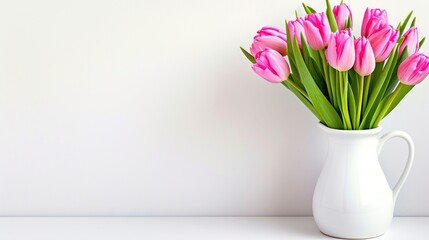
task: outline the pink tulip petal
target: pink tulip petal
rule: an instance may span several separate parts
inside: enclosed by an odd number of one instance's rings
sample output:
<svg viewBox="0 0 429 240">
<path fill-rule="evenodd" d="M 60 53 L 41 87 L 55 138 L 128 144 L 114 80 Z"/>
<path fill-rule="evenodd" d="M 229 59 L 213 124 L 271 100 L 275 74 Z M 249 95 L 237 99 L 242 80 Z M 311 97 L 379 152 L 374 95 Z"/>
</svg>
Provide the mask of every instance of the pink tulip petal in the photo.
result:
<svg viewBox="0 0 429 240">
<path fill-rule="evenodd" d="M 403 35 L 404 39 L 399 49 L 399 54 L 400 56 L 406 47 L 409 55 L 413 54 L 417 52 L 419 48 L 419 38 L 418 31 L 417 27 L 413 27 L 409 29 L 408 29 L 406 33 Z"/>
<path fill-rule="evenodd" d="M 289 76 L 290 72 L 289 66 L 286 61 L 284 57 L 278 52 L 270 48 L 266 48 L 261 52 L 259 54 L 255 64 L 251 67 L 255 72 L 263 78 L 270 82 L 274 83 L 278 83 L 283 81 Z"/>
<path fill-rule="evenodd" d="M 419 83 L 425 79 L 429 73 L 429 57 L 423 54 L 419 53 L 414 53 L 404 60 L 400 65 L 398 71 L 398 77 L 401 82 L 408 85 L 415 85 Z"/>
<path fill-rule="evenodd" d="M 329 24 L 328 20 L 325 14 L 323 13 L 316 13 L 310 14 L 305 17 L 304 28 L 307 41 L 310 47 L 316 50 L 319 50 L 325 48 L 329 40 L 332 33 Z"/>
<path fill-rule="evenodd" d="M 302 44 L 301 33 L 304 34 L 304 20 L 301 18 L 297 18 L 296 20 L 290 21 L 288 22 L 288 26 L 290 34 L 290 35 L 292 42 L 294 38 L 296 38 L 298 43 L 299 47 L 302 48 Z"/>
<path fill-rule="evenodd" d="M 286 35 L 283 31 L 275 27 L 265 26 L 257 32 L 257 36 L 254 36 L 254 40 L 250 48 L 251 54 L 256 58 L 258 54 L 266 48 L 270 48 L 275 50 L 279 52 L 283 56 L 287 54 L 287 50 Z"/>
<path fill-rule="evenodd" d="M 305 35 L 309 45 L 314 49 L 318 50 L 324 47 L 323 41 L 319 32 L 318 28 L 315 27 L 315 26 L 310 23 L 306 21 L 304 26 L 305 28 Z"/>
<path fill-rule="evenodd" d="M 340 71 L 346 71 L 353 67 L 355 60 L 355 55 L 353 35 L 350 28 L 345 30 L 341 30 L 333 34 L 327 48 L 326 52 L 325 52 L 328 63 L 334 68 Z"/>
<path fill-rule="evenodd" d="M 388 25 L 388 18 L 387 13 L 385 10 L 377 9 L 371 9 L 367 8 L 365 12 L 362 24 L 361 33 L 362 36 L 368 37 L 375 32 L 379 31 L 381 29 L 387 25 Z"/>
<path fill-rule="evenodd" d="M 268 69 L 264 69 L 257 67 L 252 67 L 255 72 L 266 80 L 273 83 L 277 83 L 282 81 L 278 76 L 274 74 L 269 70 Z"/>
<path fill-rule="evenodd" d="M 343 3 L 344 4 L 342 4 L 335 6 L 334 6 L 333 10 L 334 16 L 338 26 L 339 30 L 342 30 L 346 28 L 346 23 L 350 17 L 351 23 L 353 22 L 352 13 L 349 6 L 348 5 Z"/>
<path fill-rule="evenodd" d="M 395 29 L 394 28 L 394 27 L 390 25 L 386 26 L 377 32 L 374 33 L 367 38 L 370 42 L 373 49 L 375 58 L 377 62 L 379 62 L 383 61 L 388 58 L 388 57 L 393 49 L 399 37 L 399 31 Z"/>
</svg>

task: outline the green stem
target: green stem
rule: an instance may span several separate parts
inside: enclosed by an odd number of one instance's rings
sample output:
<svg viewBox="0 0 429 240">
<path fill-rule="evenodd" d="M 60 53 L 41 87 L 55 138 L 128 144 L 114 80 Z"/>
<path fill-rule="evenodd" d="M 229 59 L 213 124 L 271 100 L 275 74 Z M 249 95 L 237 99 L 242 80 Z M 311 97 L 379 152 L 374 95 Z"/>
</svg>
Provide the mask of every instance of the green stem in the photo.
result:
<svg viewBox="0 0 429 240">
<path fill-rule="evenodd" d="M 323 69 L 324 73 L 325 81 L 328 92 L 330 102 L 332 103 L 333 101 L 332 91 L 330 81 L 329 74 L 327 66 L 326 58 L 325 58 L 323 50 L 319 50 L 319 54 L 321 58 L 322 62 Z"/>
<path fill-rule="evenodd" d="M 357 129 L 359 127 L 361 119 L 361 114 L 363 102 L 364 83 L 364 76 L 359 76 L 361 77 L 360 80 L 359 91 L 359 95 L 357 103 L 358 106 L 357 109 L 356 119 L 354 128 Z"/>
<path fill-rule="evenodd" d="M 286 84 L 282 83 L 285 81 L 289 83 L 292 86 L 298 91 L 306 98 L 309 100 L 309 98 L 306 92 L 298 86 L 295 82 L 291 81 L 289 77 L 281 83 L 284 85 Z"/>
<path fill-rule="evenodd" d="M 363 106 L 362 111 L 364 112 L 366 111 L 366 107 L 367 107 L 369 91 L 371 82 L 371 78 L 372 74 L 368 76 L 366 81 L 365 86 L 363 100 Z"/>
<path fill-rule="evenodd" d="M 346 116 L 347 123 L 348 125 L 348 129 L 351 130 L 352 130 L 352 126 L 351 119 L 349 112 L 348 101 L 348 94 L 349 85 L 348 76 L 348 72 L 346 71 L 347 72 L 343 72 L 344 76 L 343 81 L 344 79 L 344 87 L 345 97 L 344 104 Z"/>
<path fill-rule="evenodd" d="M 336 80 L 338 80 L 338 85 L 337 83 L 336 89 L 335 89 L 338 101 L 338 107 L 340 110 L 343 123 L 343 129 L 347 129 L 346 122 L 344 115 L 344 111 L 342 103 L 343 95 L 341 89 L 343 89 L 342 77 L 340 72 L 336 70 Z"/>
<path fill-rule="evenodd" d="M 378 116 L 375 122 L 374 127 L 377 127 L 379 123 L 385 116 L 391 105 L 397 96 L 401 89 L 403 85 L 401 84 L 399 84 L 387 101 L 385 105 L 384 105 L 382 110 Z"/>
<path fill-rule="evenodd" d="M 336 76 L 335 75 L 336 73 L 336 71 L 329 67 L 328 67 L 329 68 L 328 70 L 330 74 L 333 78 L 330 80 L 332 84 L 331 87 L 332 87 L 333 103 L 336 110 L 340 109 L 339 108 L 339 97 L 337 89 L 338 87 L 338 76 Z M 335 78 L 333 77 L 335 76 Z"/>
<path fill-rule="evenodd" d="M 347 104 L 348 96 L 348 87 L 347 72 L 339 72 L 340 88 L 341 102 L 341 106 L 342 110 L 345 129 L 350 130 L 352 129 L 352 126 L 350 121 L 350 117 L 348 109 L 348 102 Z"/>
</svg>

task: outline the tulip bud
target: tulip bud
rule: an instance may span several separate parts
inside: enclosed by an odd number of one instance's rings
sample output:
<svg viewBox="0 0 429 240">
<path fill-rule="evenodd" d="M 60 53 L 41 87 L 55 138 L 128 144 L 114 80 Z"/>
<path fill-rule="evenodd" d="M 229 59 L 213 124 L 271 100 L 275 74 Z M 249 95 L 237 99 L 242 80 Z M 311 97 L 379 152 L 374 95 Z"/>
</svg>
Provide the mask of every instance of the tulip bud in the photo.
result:
<svg viewBox="0 0 429 240">
<path fill-rule="evenodd" d="M 328 20 L 324 12 L 311 14 L 306 16 L 304 24 L 305 36 L 311 48 L 318 50 L 322 49 L 326 47 L 332 33 L 330 27 Z"/>
<path fill-rule="evenodd" d="M 398 77 L 400 81 L 404 84 L 409 85 L 415 85 L 419 83 L 424 80 L 429 73 L 429 57 L 421 53 L 414 53 L 404 60 L 400 65 L 398 69 Z"/>
<path fill-rule="evenodd" d="M 375 67 L 375 59 L 373 51 L 371 46 L 367 38 L 365 37 L 361 37 L 355 40 L 355 58 L 354 69 L 358 74 L 362 76 L 366 76 L 370 74 L 374 71 Z"/>
<path fill-rule="evenodd" d="M 251 68 L 259 75 L 266 80 L 273 83 L 278 83 L 286 80 L 290 73 L 290 69 L 288 64 L 285 59 L 281 54 L 274 50 L 267 48 L 258 54 L 258 56 L 256 59 L 256 63 Z"/>
<path fill-rule="evenodd" d="M 333 13 L 338 26 L 339 30 L 342 30 L 346 28 L 346 24 L 350 18 L 351 26 L 349 27 L 352 27 L 352 13 L 350 7 L 346 4 L 341 4 L 333 7 Z"/>
<path fill-rule="evenodd" d="M 346 71 L 352 68 L 354 64 L 355 60 L 355 56 L 354 41 L 352 33 L 350 28 L 343 30 L 341 30 L 333 34 L 328 44 L 327 49 L 325 53 L 328 63 L 334 68 L 340 71 Z"/>
<path fill-rule="evenodd" d="M 250 51 L 255 58 L 257 54 L 262 51 L 266 48 L 270 48 L 277 51 L 284 56 L 287 54 L 287 49 L 286 36 L 285 32 L 275 27 L 265 26 L 256 33 L 258 34 L 254 37 L 254 41 L 251 46 Z"/>
<path fill-rule="evenodd" d="M 302 48 L 301 32 L 302 33 L 304 34 L 304 20 L 301 18 L 297 18 L 296 20 L 288 21 L 288 27 L 290 34 L 291 39 L 293 42 L 294 37 L 296 37 L 299 47 Z"/>
<path fill-rule="evenodd" d="M 404 36 L 404 40 L 401 45 L 399 49 L 399 54 L 400 56 L 407 46 L 408 54 L 411 55 L 417 52 L 419 48 L 419 39 L 417 27 L 412 27 L 402 36 Z"/>
<path fill-rule="evenodd" d="M 372 34 L 368 37 L 369 42 L 370 42 L 373 49 L 376 62 L 381 62 L 387 59 L 388 58 L 396 43 L 399 37 L 399 30 L 396 30 L 393 26 L 389 25 L 387 26 L 386 26 L 380 30 Z"/>
<path fill-rule="evenodd" d="M 387 11 L 376 8 L 378 9 L 371 9 L 367 8 L 365 12 L 362 24 L 361 31 L 361 35 L 367 37 L 388 25 L 388 20 Z"/>
</svg>

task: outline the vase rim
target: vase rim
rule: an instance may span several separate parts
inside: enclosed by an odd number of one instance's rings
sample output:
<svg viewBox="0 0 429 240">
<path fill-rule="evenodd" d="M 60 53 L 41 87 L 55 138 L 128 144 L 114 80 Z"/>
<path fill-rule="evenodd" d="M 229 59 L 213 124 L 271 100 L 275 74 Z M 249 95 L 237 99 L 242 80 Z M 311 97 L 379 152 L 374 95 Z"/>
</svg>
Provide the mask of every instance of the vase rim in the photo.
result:
<svg viewBox="0 0 429 240">
<path fill-rule="evenodd" d="M 320 128 L 326 132 L 331 133 L 341 134 L 348 135 L 368 135 L 377 134 L 381 132 L 382 128 L 383 127 L 379 126 L 377 128 L 358 130 L 348 130 L 336 129 L 328 127 L 324 124 L 320 122 L 318 124 Z"/>
</svg>

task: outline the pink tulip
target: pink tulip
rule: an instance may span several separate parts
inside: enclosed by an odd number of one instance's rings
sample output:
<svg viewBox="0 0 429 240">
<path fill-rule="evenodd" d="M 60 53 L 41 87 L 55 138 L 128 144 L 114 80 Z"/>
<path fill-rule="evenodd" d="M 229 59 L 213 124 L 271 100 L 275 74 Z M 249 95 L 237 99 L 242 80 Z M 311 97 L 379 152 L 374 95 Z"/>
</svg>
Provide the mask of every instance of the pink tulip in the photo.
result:
<svg viewBox="0 0 429 240">
<path fill-rule="evenodd" d="M 256 63 L 251 68 L 259 75 L 266 80 L 273 83 L 278 83 L 286 80 L 290 73 L 289 66 L 285 59 L 281 54 L 274 50 L 267 48 L 258 54 L 258 58 L 256 59 Z"/>
<path fill-rule="evenodd" d="M 304 33 L 304 20 L 301 18 L 297 18 L 296 20 L 288 21 L 288 27 L 290 34 L 291 39 L 293 42 L 294 37 L 296 37 L 299 47 L 302 48 L 301 32 L 303 35 Z"/>
<path fill-rule="evenodd" d="M 399 54 L 400 56 L 407 46 L 408 53 L 409 55 L 413 54 L 417 52 L 419 48 L 419 39 L 417 27 L 411 27 L 404 35 L 404 40 L 401 45 L 399 49 Z"/>
<path fill-rule="evenodd" d="M 285 32 L 275 27 L 265 26 L 256 33 L 258 34 L 254 37 L 254 41 L 251 46 L 250 51 L 255 58 L 257 54 L 262 51 L 266 48 L 270 48 L 278 51 L 281 55 L 285 56 L 287 53 L 287 49 L 286 36 Z"/>
<path fill-rule="evenodd" d="M 376 62 L 380 62 L 383 61 L 388 58 L 396 43 L 399 37 L 399 30 L 396 30 L 393 26 L 389 25 L 386 26 L 380 30 L 372 34 L 368 37 L 369 42 L 370 42 L 373 49 L 376 61 Z"/>
<path fill-rule="evenodd" d="M 371 46 L 367 38 L 365 37 L 361 37 L 355 40 L 355 58 L 354 69 L 358 74 L 362 76 L 366 76 L 370 74 L 374 71 L 375 67 L 375 59 L 373 51 Z"/>
<path fill-rule="evenodd" d="M 332 33 L 330 27 L 328 20 L 324 12 L 311 14 L 306 16 L 304 24 L 305 36 L 307 40 L 310 47 L 316 50 L 320 50 L 326 47 Z"/>
<path fill-rule="evenodd" d="M 388 25 L 388 20 L 387 11 L 376 8 L 378 9 L 371 9 L 367 8 L 365 12 L 362 24 L 361 31 L 361 35 L 367 37 L 381 29 L 387 25 Z"/>
<path fill-rule="evenodd" d="M 400 65 L 398 71 L 398 77 L 400 81 L 404 84 L 409 85 L 415 85 L 419 83 L 424 80 L 429 73 L 429 57 L 421 53 L 414 53 L 404 60 Z"/>
<path fill-rule="evenodd" d="M 333 13 L 335 17 L 339 30 L 342 30 L 346 28 L 346 24 L 350 18 L 351 25 L 350 28 L 352 25 L 352 13 L 350 7 L 346 4 L 341 4 L 333 7 Z"/>
<path fill-rule="evenodd" d="M 328 63 L 334 68 L 340 71 L 346 71 L 352 68 L 354 64 L 355 60 L 355 56 L 354 41 L 352 33 L 350 28 L 343 30 L 341 30 L 333 34 L 328 44 L 327 50 L 325 52 Z"/>
</svg>

